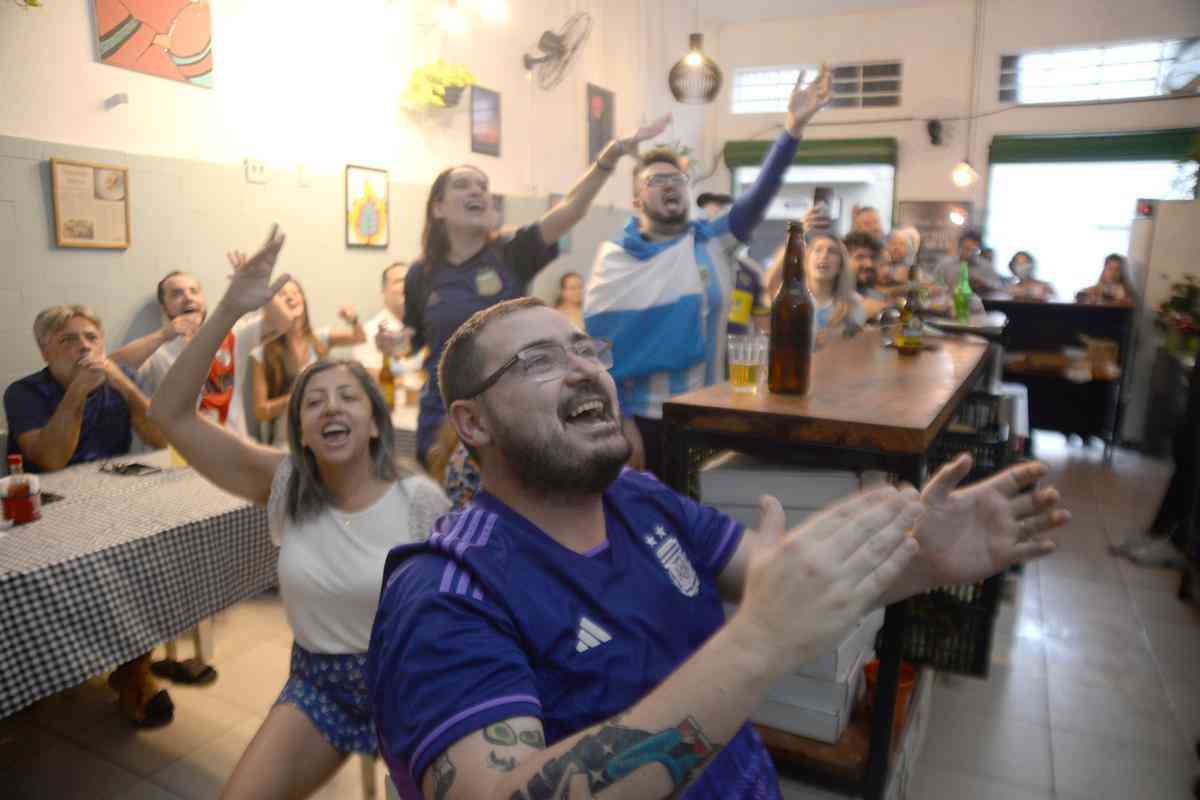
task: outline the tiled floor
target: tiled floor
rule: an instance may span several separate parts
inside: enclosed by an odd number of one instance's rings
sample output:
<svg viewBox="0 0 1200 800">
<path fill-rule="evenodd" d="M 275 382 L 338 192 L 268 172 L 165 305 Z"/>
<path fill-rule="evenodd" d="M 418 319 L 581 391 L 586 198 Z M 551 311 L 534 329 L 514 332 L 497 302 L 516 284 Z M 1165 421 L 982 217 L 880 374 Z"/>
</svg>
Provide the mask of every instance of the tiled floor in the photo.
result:
<svg viewBox="0 0 1200 800">
<path fill-rule="evenodd" d="M 913 782 L 912 800 L 943 800 L 947 798 L 1112 800 L 1191 798 L 1191 785 L 1200 768 L 1195 749 L 1200 727 L 1200 613 L 1175 598 L 1178 579 L 1173 572 L 1140 569 L 1109 557 L 1105 548 L 1147 528 L 1170 473 L 1165 464 L 1118 451 L 1111 469 L 1102 464 L 1102 450 L 1066 445 L 1062 437 L 1046 435 L 1037 438 L 1038 455 L 1049 464 L 1074 520 L 1058 537 L 1060 548 L 1054 556 L 1028 568 L 999 617 L 990 678 L 985 681 L 939 675 L 924 753 Z"/>
<path fill-rule="evenodd" d="M 1031 800 L 1054 797 L 1075 800 L 1190 799 L 1191 781 L 1200 768 L 1193 748 L 1200 733 L 1200 615 L 1174 598 L 1176 579 L 1170 574 L 1133 568 L 1108 557 L 1106 546 L 1146 527 L 1167 478 L 1166 465 L 1119 452 L 1111 469 L 1103 465 L 1099 449 L 1068 448 L 1059 436 L 1038 439 L 1039 455 L 1049 462 L 1075 520 L 1061 533 L 1059 553 L 1028 568 L 1001 611 L 988 681 L 939 676 L 927 741 L 911 787 L 911 800 Z M 0 724 L 0 796 L 18 798 L 114 798 L 120 800 L 207 800 L 214 797 L 281 688 L 287 670 L 290 634 L 277 597 L 269 595 L 240 604 L 218 617 L 216 631 L 218 682 L 205 689 L 170 688 L 177 707 L 175 723 L 159 731 L 134 733 L 116 715 L 111 694 L 98 680 L 48 700 Z M 360 765 L 352 760 L 318 796 L 322 798 L 361 798 Z M 787 796 L 810 796 L 788 789 Z"/>
</svg>

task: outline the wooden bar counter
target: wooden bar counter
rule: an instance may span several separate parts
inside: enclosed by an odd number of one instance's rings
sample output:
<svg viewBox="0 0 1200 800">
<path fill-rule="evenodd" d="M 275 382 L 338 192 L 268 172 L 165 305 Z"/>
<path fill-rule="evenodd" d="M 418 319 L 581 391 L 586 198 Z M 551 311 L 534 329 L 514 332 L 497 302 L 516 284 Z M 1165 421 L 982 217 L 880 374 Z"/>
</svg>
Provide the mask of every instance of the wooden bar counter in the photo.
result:
<svg viewBox="0 0 1200 800">
<path fill-rule="evenodd" d="M 885 470 L 919 487 L 925 482 L 929 449 L 985 369 L 987 342 L 958 338 L 930 338 L 932 348 L 910 357 L 883 346 L 880 332 L 870 329 L 852 339 L 836 339 L 814 355 L 811 385 L 807 396 L 735 394 L 728 382 L 675 397 L 664 404 L 665 481 L 679 491 L 688 492 L 698 462 L 714 449 L 732 449 L 775 461 L 825 468 Z M 858 793 L 869 800 L 880 798 L 886 785 L 902 634 L 905 624 L 905 606 L 899 603 L 887 609 L 879 654 L 881 670 L 866 767 Z"/>
</svg>

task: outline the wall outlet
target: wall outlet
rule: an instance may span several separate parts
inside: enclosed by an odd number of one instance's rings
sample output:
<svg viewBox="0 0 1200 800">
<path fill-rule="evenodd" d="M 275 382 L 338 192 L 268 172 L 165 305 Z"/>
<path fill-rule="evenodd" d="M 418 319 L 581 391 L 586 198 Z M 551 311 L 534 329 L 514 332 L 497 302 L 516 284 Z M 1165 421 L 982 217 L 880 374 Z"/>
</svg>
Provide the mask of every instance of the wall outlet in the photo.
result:
<svg viewBox="0 0 1200 800">
<path fill-rule="evenodd" d="M 248 183 L 263 184 L 267 182 L 265 167 L 262 161 L 247 158 L 244 162 L 245 168 L 245 178 Z"/>
</svg>

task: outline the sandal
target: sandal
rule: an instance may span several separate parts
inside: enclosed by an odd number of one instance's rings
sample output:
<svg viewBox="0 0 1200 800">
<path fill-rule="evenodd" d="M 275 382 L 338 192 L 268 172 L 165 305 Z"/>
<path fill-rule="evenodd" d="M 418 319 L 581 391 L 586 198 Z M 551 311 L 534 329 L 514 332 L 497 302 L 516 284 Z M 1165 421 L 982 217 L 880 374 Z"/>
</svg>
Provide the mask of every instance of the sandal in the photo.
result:
<svg viewBox="0 0 1200 800">
<path fill-rule="evenodd" d="M 150 671 L 155 675 L 183 685 L 205 686 L 213 683 L 218 677 L 216 670 L 211 666 L 194 658 L 181 661 L 166 659 L 154 662 L 150 667 Z"/>
<path fill-rule="evenodd" d="M 162 727 L 173 721 L 174 711 L 174 705 L 166 690 L 161 690 L 143 707 L 141 719 L 131 721 L 136 727 L 146 729 Z"/>
<path fill-rule="evenodd" d="M 173 721 L 174 704 L 166 690 L 158 690 L 146 702 L 141 701 L 147 690 L 153 691 L 154 687 L 146 670 L 147 656 L 120 667 L 110 675 L 107 682 L 110 688 L 118 693 L 118 708 L 121 715 L 132 725 L 138 728 L 155 728 L 164 726 Z"/>
</svg>

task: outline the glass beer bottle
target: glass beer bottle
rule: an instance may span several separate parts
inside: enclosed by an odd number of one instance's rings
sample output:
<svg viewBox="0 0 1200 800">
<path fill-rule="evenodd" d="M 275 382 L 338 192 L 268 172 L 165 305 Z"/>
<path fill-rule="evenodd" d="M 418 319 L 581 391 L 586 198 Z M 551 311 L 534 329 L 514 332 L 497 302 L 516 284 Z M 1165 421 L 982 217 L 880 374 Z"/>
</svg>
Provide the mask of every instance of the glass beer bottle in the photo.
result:
<svg viewBox="0 0 1200 800">
<path fill-rule="evenodd" d="M 905 298 L 900 311 L 899 330 L 895 338 L 895 344 L 901 354 L 910 355 L 919 353 L 923 346 L 923 324 L 920 314 L 920 290 L 918 274 L 918 268 L 914 263 L 909 272 L 909 280 Z"/>
<path fill-rule="evenodd" d="M 799 222 L 792 221 L 788 224 L 783 267 L 783 282 L 772 303 L 771 312 L 768 377 L 768 387 L 771 392 L 802 395 L 808 392 L 815 331 L 815 304 L 806 284 L 804 260 L 805 254 L 803 227 Z"/>
</svg>

